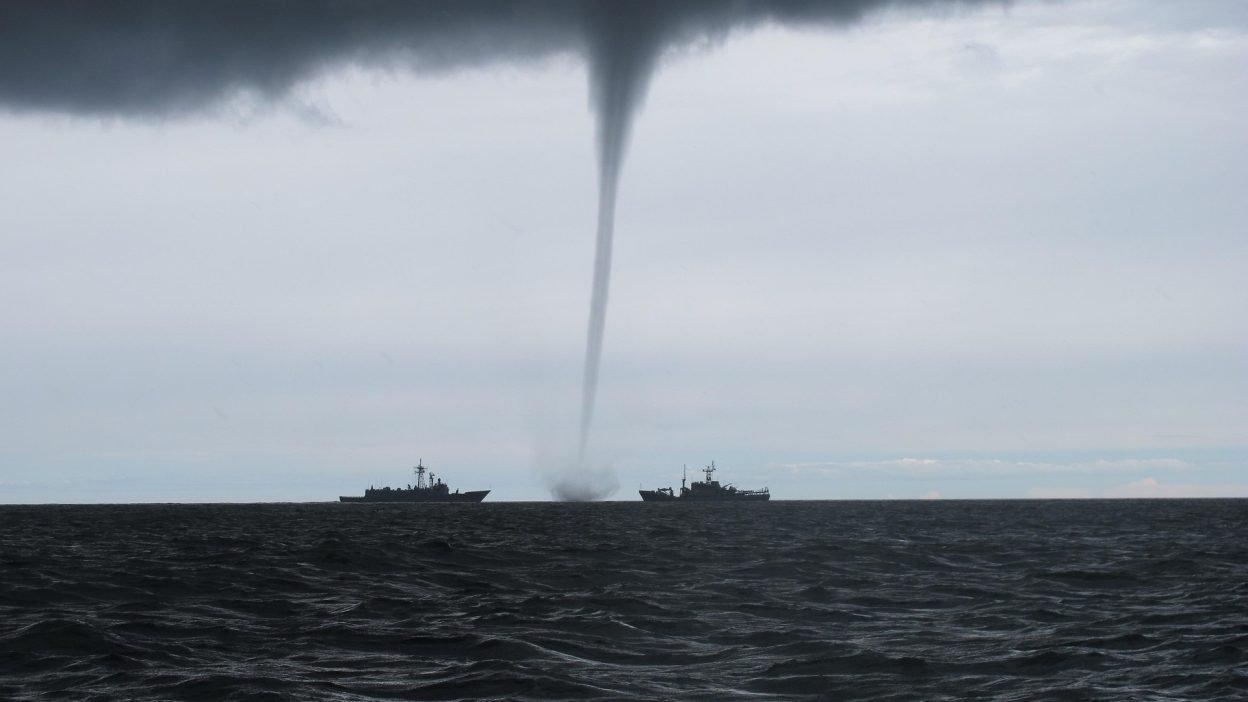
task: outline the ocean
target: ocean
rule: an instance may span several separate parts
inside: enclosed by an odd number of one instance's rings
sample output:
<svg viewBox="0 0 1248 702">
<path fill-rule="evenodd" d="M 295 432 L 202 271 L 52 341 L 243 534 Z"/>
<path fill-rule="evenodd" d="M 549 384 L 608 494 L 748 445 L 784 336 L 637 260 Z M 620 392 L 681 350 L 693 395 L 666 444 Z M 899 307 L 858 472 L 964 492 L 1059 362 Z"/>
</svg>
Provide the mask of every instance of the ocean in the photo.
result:
<svg viewBox="0 0 1248 702">
<path fill-rule="evenodd" d="M 0 699 L 321 700 L 675 700 L 1248 699 L 1248 500 L 775 502 L 754 504 L 510 503 L 451 505 L 272 504 L 0 506 Z"/>
</svg>

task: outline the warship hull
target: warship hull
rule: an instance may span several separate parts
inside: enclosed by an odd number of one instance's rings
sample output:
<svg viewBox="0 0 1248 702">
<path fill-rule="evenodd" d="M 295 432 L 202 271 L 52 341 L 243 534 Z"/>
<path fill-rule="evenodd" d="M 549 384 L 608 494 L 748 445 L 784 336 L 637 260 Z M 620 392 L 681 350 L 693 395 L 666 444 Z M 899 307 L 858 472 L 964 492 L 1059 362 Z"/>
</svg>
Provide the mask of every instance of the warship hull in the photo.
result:
<svg viewBox="0 0 1248 702">
<path fill-rule="evenodd" d="M 674 495 L 664 490 L 639 490 L 640 498 L 646 502 L 748 502 L 767 501 L 771 498 L 769 493 L 761 492 L 751 492 L 739 491 L 735 493 L 729 493 L 714 495 L 693 495 L 687 492 L 680 495 Z"/>
<path fill-rule="evenodd" d="M 363 496 L 340 496 L 340 502 L 357 503 L 480 503 L 489 494 L 490 490 L 435 494 L 424 494 L 429 490 L 398 490 L 370 490 Z"/>
</svg>

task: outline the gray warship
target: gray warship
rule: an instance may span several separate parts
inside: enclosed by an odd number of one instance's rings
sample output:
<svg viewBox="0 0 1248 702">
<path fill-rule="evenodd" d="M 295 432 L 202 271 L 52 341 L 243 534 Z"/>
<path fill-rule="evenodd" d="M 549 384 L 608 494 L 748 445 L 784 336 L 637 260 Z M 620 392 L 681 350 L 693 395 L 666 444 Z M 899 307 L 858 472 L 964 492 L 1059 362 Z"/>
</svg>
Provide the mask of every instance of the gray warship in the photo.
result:
<svg viewBox="0 0 1248 702">
<path fill-rule="evenodd" d="M 416 477 L 416 484 L 397 488 L 385 487 L 379 488 L 369 487 L 363 496 L 340 496 L 340 502 L 358 503 L 362 502 L 375 503 L 480 503 L 488 494 L 490 490 L 462 492 L 458 490 L 450 493 L 449 486 L 433 473 L 427 471 L 421 460 L 414 469 Z"/>
<path fill-rule="evenodd" d="M 721 485 L 719 481 L 713 480 L 712 475 L 716 468 L 713 461 L 712 464 L 702 469 L 706 477 L 704 481 L 694 481 L 686 488 L 686 476 L 682 475 L 681 492 L 675 493 L 671 487 L 639 491 L 642 500 L 648 502 L 728 502 L 751 501 L 767 501 L 771 498 L 767 487 L 760 490 L 743 490 L 730 485 Z"/>
</svg>

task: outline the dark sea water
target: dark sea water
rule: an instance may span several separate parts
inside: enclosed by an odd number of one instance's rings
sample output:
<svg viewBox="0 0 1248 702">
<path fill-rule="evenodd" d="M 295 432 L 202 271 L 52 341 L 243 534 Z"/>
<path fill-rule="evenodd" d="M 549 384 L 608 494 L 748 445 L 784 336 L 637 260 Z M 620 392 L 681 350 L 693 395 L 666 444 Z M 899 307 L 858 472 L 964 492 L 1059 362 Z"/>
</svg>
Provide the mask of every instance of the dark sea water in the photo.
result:
<svg viewBox="0 0 1248 702">
<path fill-rule="evenodd" d="M 0 507 L 0 699 L 354 700 L 377 699 L 1132 699 L 1248 699 L 1248 500 L 1011 502 L 788 502 L 690 505 L 645 503 L 425 505 L 177 505 Z"/>
</svg>

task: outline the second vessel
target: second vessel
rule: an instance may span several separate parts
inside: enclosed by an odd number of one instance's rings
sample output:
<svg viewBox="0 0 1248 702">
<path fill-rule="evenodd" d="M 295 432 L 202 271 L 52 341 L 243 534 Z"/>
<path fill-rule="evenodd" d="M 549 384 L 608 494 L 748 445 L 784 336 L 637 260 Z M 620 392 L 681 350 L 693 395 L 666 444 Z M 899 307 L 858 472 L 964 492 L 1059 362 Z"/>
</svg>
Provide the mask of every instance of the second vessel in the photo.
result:
<svg viewBox="0 0 1248 702">
<path fill-rule="evenodd" d="M 680 501 L 767 501 L 770 497 L 769 490 L 765 487 L 760 490 L 743 490 L 730 485 L 721 485 L 719 481 L 713 480 L 712 475 L 716 468 L 713 463 L 702 470 L 707 478 L 703 481 L 694 481 L 686 488 L 686 477 L 682 475 L 682 483 L 678 495 L 670 487 L 651 490 L 640 490 L 639 493 L 643 501 L 652 502 Z"/>
</svg>

